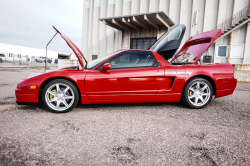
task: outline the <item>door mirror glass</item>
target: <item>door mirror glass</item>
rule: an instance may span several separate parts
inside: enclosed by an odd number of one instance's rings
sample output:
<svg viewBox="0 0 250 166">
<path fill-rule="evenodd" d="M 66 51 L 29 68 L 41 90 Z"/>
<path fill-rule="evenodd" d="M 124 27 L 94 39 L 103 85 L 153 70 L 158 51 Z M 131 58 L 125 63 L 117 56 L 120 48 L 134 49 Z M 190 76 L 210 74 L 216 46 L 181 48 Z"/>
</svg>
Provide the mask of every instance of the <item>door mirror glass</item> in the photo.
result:
<svg viewBox="0 0 250 166">
<path fill-rule="evenodd" d="M 111 67 L 110 63 L 105 63 L 102 67 L 100 71 L 102 73 L 108 72 L 106 71 L 111 69 Z"/>
</svg>

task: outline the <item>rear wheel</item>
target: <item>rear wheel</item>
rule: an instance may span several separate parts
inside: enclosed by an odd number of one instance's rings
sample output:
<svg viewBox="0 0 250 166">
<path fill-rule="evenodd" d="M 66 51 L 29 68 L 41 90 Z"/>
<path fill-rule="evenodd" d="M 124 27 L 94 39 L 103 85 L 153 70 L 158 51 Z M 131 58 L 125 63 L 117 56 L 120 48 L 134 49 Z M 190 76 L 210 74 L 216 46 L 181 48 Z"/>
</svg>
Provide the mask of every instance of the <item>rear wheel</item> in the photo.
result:
<svg viewBox="0 0 250 166">
<path fill-rule="evenodd" d="M 183 92 L 182 93 L 182 100 L 181 98 L 182 103 L 191 108 L 195 108 L 197 109 L 206 107 L 211 101 L 212 99 L 213 93 L 213 89 L 211 84 L 210 83 L 210 82 L 203 78 L 198 77 L 189 81 L 184 88 Z"/>
<path fill-rule="evenodd" d="M 58 113 L 63 113 L 67 112 L 71 110 L 77 105 L 79 98 L 79 94 L 74 84 L 73 84 L 69 81 L 62 79 L 57 79 L 48 83 L 44 88 L 42 92 L 42 100 L 45 107 L 53 112 Z"/>
</svg>

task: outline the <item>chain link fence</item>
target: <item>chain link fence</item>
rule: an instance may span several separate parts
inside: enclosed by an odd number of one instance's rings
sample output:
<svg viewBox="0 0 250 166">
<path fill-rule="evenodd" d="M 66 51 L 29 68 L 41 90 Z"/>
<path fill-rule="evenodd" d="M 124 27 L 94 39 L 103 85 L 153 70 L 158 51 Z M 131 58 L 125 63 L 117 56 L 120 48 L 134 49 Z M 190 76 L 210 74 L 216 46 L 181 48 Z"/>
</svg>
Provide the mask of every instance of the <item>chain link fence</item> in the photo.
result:
<svg viewBox="0 0 250 166">
<path fill-rule="evenodd" d="M 47 62 L 47 68 L 57 68 L 58 66 L 58 59 L 49 57 L 46 58 L 41 56 L 23 55 L 19 54 L 7 53 L 2 53 L 0 59 L 0 68 L 17 67 L 37 67 L 44 68 L 45 66 L 45 62 Z"/>
</svg>

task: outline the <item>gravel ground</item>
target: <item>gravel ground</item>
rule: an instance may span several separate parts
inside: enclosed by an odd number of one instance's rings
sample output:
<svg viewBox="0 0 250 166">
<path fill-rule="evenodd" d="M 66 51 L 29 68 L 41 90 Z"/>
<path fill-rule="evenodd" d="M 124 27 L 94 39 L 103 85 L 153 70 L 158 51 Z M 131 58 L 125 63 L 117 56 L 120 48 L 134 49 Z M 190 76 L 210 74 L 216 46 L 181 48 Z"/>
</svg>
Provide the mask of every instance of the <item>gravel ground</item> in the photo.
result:
<svg viewBox="0 0 250 166">
<path fill-rule="evenodd" d="M 199 110 L 189 109 L 178 103 L 135 104 L 89 105 L 80 105 L 71 112 L 64 114 L 57 114 L 46 111 L 45 109 L 32 106 L 19 106 L 15 104 L 15 98 L 14 91 L 18 82 L 32 73 L 43 72 L 43 70 L 29 69 L 1 69 L 0 75 L 0 165 L 111 165 L 198 165 L 250 165 L 250 99 L 250 83 L 239 83 L 233 95 L 220 98 L 213 100 L 211 104 L 204 109 Z"/>
</svg>

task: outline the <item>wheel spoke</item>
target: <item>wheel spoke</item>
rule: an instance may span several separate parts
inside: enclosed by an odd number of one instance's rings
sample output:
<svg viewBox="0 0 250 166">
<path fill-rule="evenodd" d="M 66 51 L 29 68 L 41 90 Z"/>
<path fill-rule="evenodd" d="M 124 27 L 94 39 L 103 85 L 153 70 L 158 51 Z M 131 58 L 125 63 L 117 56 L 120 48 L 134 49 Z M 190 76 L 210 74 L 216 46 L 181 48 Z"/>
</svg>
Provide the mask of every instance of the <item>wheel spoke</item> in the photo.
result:
<svg viewBox="0 0 250 166">
<path fill-rule="evenodd" d="M 194 92 L 195 90 L 194 91 L 193 87 L 190 87 L 189 89 Z"/>
<path fill-rule="evenodd" d="M 65 96 L 65 99 L 73 99 L 75 97 L 73 96 Z"/>
<path fill-rule="evenodd" d="M 195 97 L 196 96 L 192 95 L 188 97 L 191 99 Z"/>
<path fill-rule="evenodd" d="M 200 84 L 201 83 L 197 82 L 197 89 L 200 89 Z"/>
<path fill-rule="evenodd" d="M 195 104 L 199 103 L 198 102 L 198 97 L 195 97 Z"/>
<path fill-rule="evenodd" d="M 209 93 L 204 93 L 200 95 L 204 96 L 209 96 L 211 94 Z"/>
<path fill-rule="evenodd" d="M 57 93 L 58 91 L 59 93 L 60 89 L 59 84 L 56 84 Z"/>
<path fill-rule="evenodd" d="M 67 87 L 66 87 L 63 92 L 64 93 L 65 93 L 71 88 Z"/>
<path fill-rule="evenodd" d="M 65 100 L 62 102 L 65 106 L 66 107 L 68 108 L 70 106 L 68 104 Z"/>
<path fill-rule="evenodd" d="M 47 92 L 52 95 L 55 96 L 55 92 L 48 90 Z"/>
<path fill-rule="evenodd" d="M 62 102 L 58 101 L 57 100 L 56 109 L 58 110 L 60 106 L 60 103 Z"/>
<path fill-rule="evenodd" d="M 50 103 L 58 100 L 54 97 L 51 99 L 47 101 L 50 102 Z"/>
<path fill-rule="evenodd" d="M 204 102 L 204 101 L 203 97 L 200 97 L 200 99 L 202 102 L 203 104 Z"/>
<path fill-rule="evenodd" d="M 203 88 L 202 87 L 201 91 L 204 91 L 208 86 L 205 84 Z"/>
</svg>

